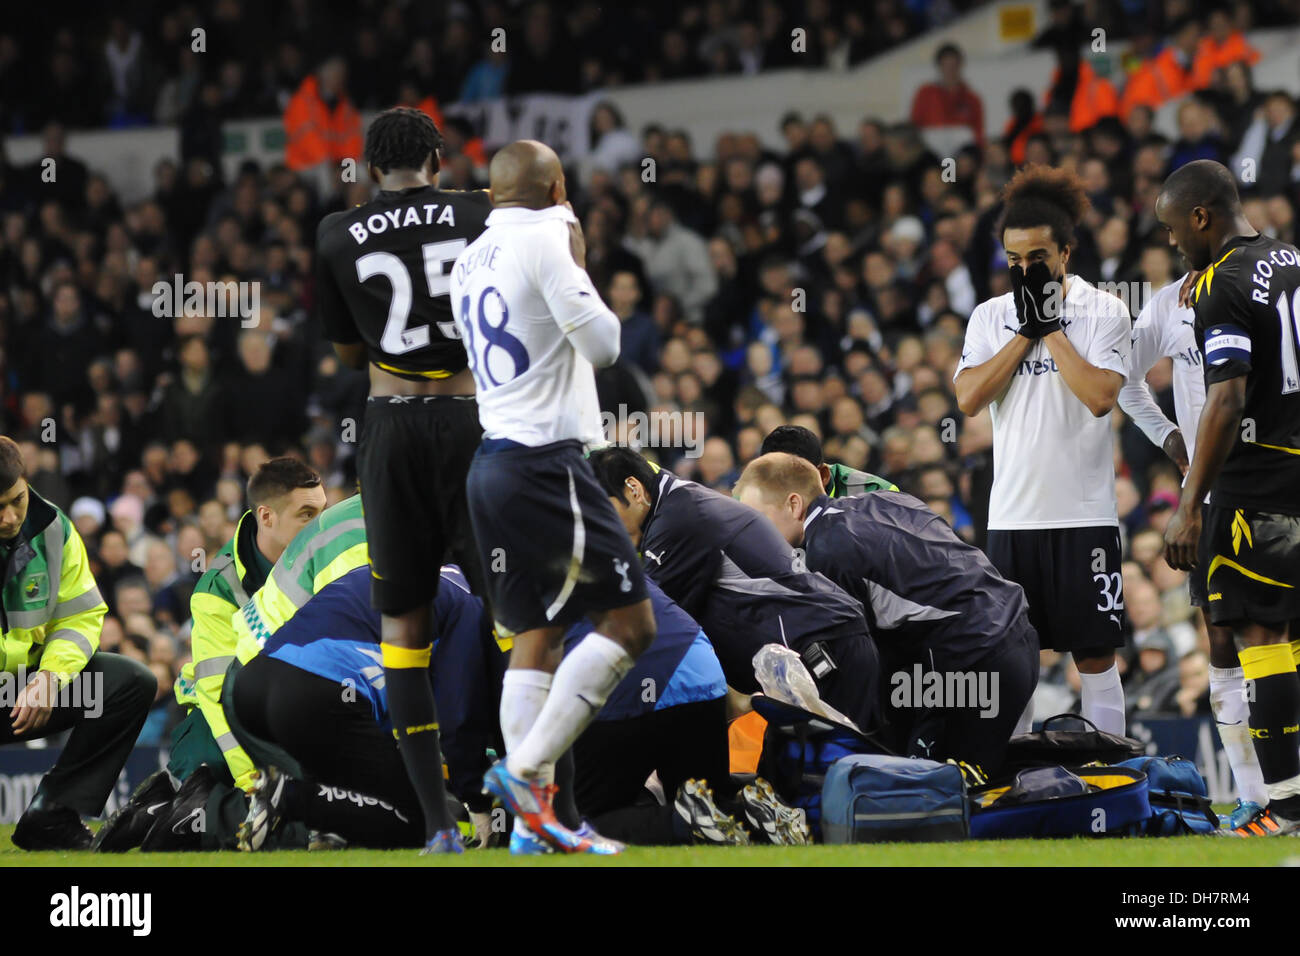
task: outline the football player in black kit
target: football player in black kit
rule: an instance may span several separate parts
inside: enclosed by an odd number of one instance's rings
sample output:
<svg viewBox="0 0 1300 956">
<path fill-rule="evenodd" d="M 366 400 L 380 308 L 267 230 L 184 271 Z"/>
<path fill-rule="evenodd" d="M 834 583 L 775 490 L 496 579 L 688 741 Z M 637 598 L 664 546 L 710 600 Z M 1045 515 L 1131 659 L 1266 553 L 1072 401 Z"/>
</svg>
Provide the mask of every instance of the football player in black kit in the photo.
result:
<svg viewBox="0 0 1300 956">
<path fill-rule="evenodd" d="M 1172 566 L 1204 577 L 1211 621 L 1234 630 L 1249 694 L 1249 728 L 1268 792 L 1269 806 L 1240 827 L 1219 832 L 1240 838 L 1300 834 L 1300 683 L 1287 623 L 1300 617 L 1300 249 L 1257 232 L 1244 215 L 1232 173 L 1219 163 L 1200 159 L 1178 168 L 1165 182 L 1155 207 L 1171 241 L 1199 273 L 1192 292 L 1196 336 L 1203 355 L 1207 389 L 1195 446 L 1178 509 L 1166 530 L 1166 558 Z"/>
<path fill-rule="evenodd" d="M 369 173 L 381 190 L 371 202 L 323 218 L 317 232 L 317 290 L 324 329 L 341 361 L 352 368 L 369 367 L 370 391 L 358 452 L 358 476 L 372 572 L 372 605 L 383 614 L 382 653 L 394 731 L 425 816 L 427 852 L 460 852 L 460 842 L 446 807 L 434 696 L 427 672 L 432 648 L 430 608 L 443 562 L 449 558 L 462 568 L 476 593 L 483 594 L 482 575 L 468 515 L 465 477 L 481 436 L 472 375 L 450 311 L 448 272 L 459 253 L 482 232 L 491 206 L 486 191 L 451 191 L 438 188 L 440 133 L 428 115 L 410 108 L 393 108 L 375 118 L 366 134 L 365 157 Z"/>
</svg>

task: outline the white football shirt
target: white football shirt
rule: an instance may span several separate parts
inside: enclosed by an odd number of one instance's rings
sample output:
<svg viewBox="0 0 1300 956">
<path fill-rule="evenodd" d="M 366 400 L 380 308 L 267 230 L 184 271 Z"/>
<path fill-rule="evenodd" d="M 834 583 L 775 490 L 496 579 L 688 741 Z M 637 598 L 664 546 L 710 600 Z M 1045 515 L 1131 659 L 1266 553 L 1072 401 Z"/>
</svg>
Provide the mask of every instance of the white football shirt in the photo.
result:
<svg viewBox="0 0 1300 956">
<path fill-rule="evenodd" d="M 990 497 L 989 530 L 1019 530 L 1118 525 L 1110 414 L 1097 419 L 1069 388 L 1042 340 L 1032 345 L 1012 377 L 1003 395 L 989 405 L 994 433 L 994 479 Z M 1062 310 L 1062 331 L 1082 357 L 1096 367 L 1115 371 L 1127 378 L 1131 331 L 1128 310 L 1120 299 L 1071 274 Z M 1018 322 L 1011 292 L 979 304 L 969 319 L 962 357 L 954 377 L 967 368 L 987 362 L 1016 335 Z"/>
<path fill-rule="evenodd" d="M 1194 455 L 1195 438 L 1206 395 L 1202 359 L 1195 335 L 1193 310 L 1179 306 L 1177 297 L 1184 278 L 1179 278 L 1160 289 L 1141 310 L 1133 328 L 1129 378 L 1119 396 L 1119 404 L 1151 442 L 1160 448 L 1174 427 L 1181 429 L 1190 460 Z M 1177 426 L 1167 419 L 1144 379 L 1156 361 L 1167 356 L 1173 360 L 1172 381 Z"/>
<path fill-rule="evenodd" d="M 534 447 L 572 438 L 588 444 L 604 440 L 592 362 L 577 350 L 569 336 L 591 323 L 602 323 L 600 339 L 612 338 L 612 357 L 618 354 L 619 320 L 604 304 L 585 270 L 578 266 L 570 253 L 568 223 L 577 220 L 568 208 L 555 206 L 540 210 L 511 207 L 494 209 L 486 219 L 486 230 L 457 257 L 450 276 L 450 297 L 456 329 L 464 342 L 476 383 L 479 418 L 487 439 L 503 438 Z"/>
</svg>

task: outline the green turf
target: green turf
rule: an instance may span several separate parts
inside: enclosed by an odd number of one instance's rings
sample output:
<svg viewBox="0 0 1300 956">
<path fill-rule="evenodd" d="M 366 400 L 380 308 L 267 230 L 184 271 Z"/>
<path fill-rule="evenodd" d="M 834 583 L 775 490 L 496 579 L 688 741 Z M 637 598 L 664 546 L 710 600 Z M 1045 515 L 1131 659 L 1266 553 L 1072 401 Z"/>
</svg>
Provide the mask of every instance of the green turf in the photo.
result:
<svg viewBox="0 0 1300 956">
<path fill-rule="evenodd" d="M 22 853 L 9 842 L 12 825 L 0 827 L 0 866 L 49 866 L 58 867 L 127 866 L 567 866 L 579 865 L 622 866 L 1063 866 L 1160 866 L 1275 866 L 1287 861 L 1300 863 L 1300 843 L 1287 839 L 1231 840 L 1209 837 L 1153 839 L 1100 839 L 982 841 L 942 844 L 900 844 L 850 846 L 720 848 L 699 847 L 632 848 L 618 858 L 570 857 L 511 857 L 506 850 L 472 851 L 459 858 L 422 858 L 414 851 L 347 850 L 312 853 L 298 851 L 258 854 L 222 853 L 192 853 L 104 855 L 85 853 Z"/>
</svg>

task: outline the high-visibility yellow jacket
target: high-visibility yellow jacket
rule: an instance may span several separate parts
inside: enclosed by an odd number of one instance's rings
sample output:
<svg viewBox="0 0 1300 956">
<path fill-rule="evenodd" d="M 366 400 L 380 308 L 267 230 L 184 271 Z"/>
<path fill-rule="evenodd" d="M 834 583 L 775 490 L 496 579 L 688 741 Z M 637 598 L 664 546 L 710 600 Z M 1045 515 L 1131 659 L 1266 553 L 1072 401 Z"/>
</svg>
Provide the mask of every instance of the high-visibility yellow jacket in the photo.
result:
<svg viewBox="0 0 1300 956">
<path fill-rule="evenodd" d="M 192 661 L 184 666 L 175 686 L 176 699 L 183 705 L 199 707 L 238 787 L 248 791 L 253 783 L 254 764 L 232 734 L 221 705 L 221 695 L 227 668 L 234 659 L 237 639 L 232 617 L 254 592 L 262 586 L 264 578 L 255 556 L 257 527 L 254 515 L 250 510 L 241 517 L 234 536 L 213 559 L 195 587 L 190 601 Z"/>
<path fill-rule="evenodd" d="M 367 539 L 360 494 L 356 494 L 328 508 L 298 532 L 275 565 L 265 583 L 234 618 L 233 627 L 238 637 L 235 654 L 245 664 L 259 653 L 267 638 L 302 608 L 311 597 L 342 576 L 369 563 Z"/>
<path fill-rule="evenodd" d="M 69 518 L 57 507 L 44 499 L 30 487 L 28 511 L 3 571 L 3 585 L 0 589 L 0 630 L 3 634 L 3 663 L 0 668 L 9 673 L 38 670 L 56 673 L 62 686 L 72 680 L 98 650 L 103 620 L 108 611 L 90 569 L 85 545 Z"/>
</svg>

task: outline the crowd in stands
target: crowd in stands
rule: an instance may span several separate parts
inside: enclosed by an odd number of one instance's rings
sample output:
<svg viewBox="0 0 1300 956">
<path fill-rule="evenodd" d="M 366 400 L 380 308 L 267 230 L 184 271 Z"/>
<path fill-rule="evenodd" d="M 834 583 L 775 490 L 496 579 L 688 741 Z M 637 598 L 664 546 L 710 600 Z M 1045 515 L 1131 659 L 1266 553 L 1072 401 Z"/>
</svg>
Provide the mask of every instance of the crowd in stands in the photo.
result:
<svg viewBox="0 0 1300 956">
<path fill-rule="evenodd" d="M 1165 174 L 1190 158 L 1255 158 L 1259 176 L 1243 186 L 1248 218 L 1260 229 L 1293 242 L 1300 191 L 1300 133 L 1294 96 L 1252 87 L 1252 50 L 1237 29 L 1244 5 L 1194 23 L 1195 37 L 1178 24 L 1129 81 L 1172 62 L 1196 93 L 1178 109 L 1179 138 L 1171 141 L 1151 131 L 1152 105 L 1120 82 L 1100 115 L 1079 116 L 1079 85 L 1094 84 L 1068 14 L 1056 18 L 1040 40 L 1058 50 L 1062 66 L 1048 89 L 1018 91 L 1007 130 L 982 129 L 981 96 L 962 81 L 960 49 L 938 49 L 936 83 L 919 91 L 909 121 L 865 117 L 854 129 L 839 129 L 827 116 L 775 113 L 784 147 L 770 150 L 749 130 L 698 143 L 670 123 L 627 131 L 612 106 L 595 111 L 596 160 L 570 171 L 569 193 L 585 227 L 588 271 L 624 324 L 623 357 L 597 379 L 604 409 L 677 414 L 705 422 L 696 457 L 680 447 L 645 449 L 681 474 L 726 492 L 773 426 L 791 421 L 821 435 L 828 458 L 883 475 L 924 500 L 969 540 L 982 543 L 992 471 L 990 419 L 957 412 L 951 382 L 971 309 L 1009 286 L 993 225 L 1000 189 L 1021 160 L 1072 167 L 1085 179 L 1092 205 L 1069 271 L 1090 280 L 1146 282 L 1150 294 L 1183 274 L 1151 209 Z M 327 193 L 285 165 L 247 165 L 225 182 L 217 164 L 182 158 L 157 164 L 151 196 L 124 204 L 89 156 L 69 155 L 62 126 L 97 120 L 64 112 L 55 98 L 20 119 L 7 80 L 5 124 L 60 120 L 45 127 L 45 154 L 60 163 L 57 183 L 42 183 L 38 169 L 0 165 L 0 432 L 20 440 L 34 488 L 68 512 L 84 536 L 110 611 L 102 646 L 145 660 L 159 677 L 157 710 L 142 740 L 163 740 L 173 679 L 188 653 L 188 596 L 201 570 L 234 531 L 249 470 L 272 454 L 299 454 L 323 475 L 331 503 L 353 493 L 355 443 L 367 388 L 366 375 L 338 365 L 313 314 L 313 242 L 320 216 L 365 200 L 372 187 L 363 181 Z M 1178 470 L 1118 411 L 1113 415 L 1118 498 L 1127 552 L 1124 575 L 1132 638 L 1122 659 L 1133 717 L 1208 713 L 1206 640 L 1186 598 L 1185 576 L 1163 563 L 1160 535 L 1177 501 Z M 662 32 L 641 31 L 631 52 L 603 46 L 608 16 L 622 23 L 663 16 L 656 5 L 577 5 L 550 26 L 565 29 L 575 89 L 675 75 L 672 56 L 642 59 L 645 45 L 686 49 L 692 70 L 715 71 L 729 40 L 747 32 L 724 1 L 681 5 Z M 348 69 L 345 93 L 359 109 L 387 104 L 411 61 L 388 46 L 397 37 L 432 65 L 427 90 L 446 102 L 485 81 L 472 22 L 492 22 L 490 2 L 427 30 L 418 5 L 364 4 L 363 28 L 344 32 L 391 70 Z M 279 107 L 263 79 L 299 79 L 291 67 L 320 59 L 321 6 L 289 2 L 269 33 L 261 5 L 220 0 L 210 7 L 209 44 L 218 28 L 280 38 L 262 74 L 193 78 L 186 97 L 158 95 L 139 115 L 158 120 L 157 103 L 212 110 L 209 122 L 181 129 L 202 150 L 220 150 L 219 119 Z M 260 283 L 260 309 L 244 322 L 195 309 L 159 316 L 154 288 L 178 274 L 197 283 L 228 279 Z M 950 178 L 922 139 L 921 126 L 958 120 L 977 125 Z M 448 134 L 442 186 L 483 186 L 482 145 Z M 1039 715 L 1070 709 L 1078 688 L 1077 673 L 1045 653 Z M 538 74 L 521 53 L 510 58 L 506 89 L 537 88 Z M 876 12 L 901 18 L 901 37 L 925 24 L 908 3 L 880 0 Z M 625 149 L 600 151 L 607 135 L 656 160 L 656 180 L 647 183 Z M 848 6 L 811 2 L 805 8 L 852 35 Z M 1148 379 L 1172 418 L 1168 362 Z M 780 19 L 781 3 L 759 4 L 760 38 Z M 189 23 L 184 5 L 157 28 L 170 37 Z M 512 17 L 530 37 L 537 5 Z M 0 76 L 14 55 L 0 36 Z M 583 50 L 605 52 L 593 74 Z"/>
<path fill-rule="evenodd" d="M 374 110 L 429 97 L 442 104 L 539 91 L 579 93 L 625 84 L 786 68 L 850 67 L 975 7 L 977 0 L 874 0 L 869 4 L 824 0 L 695 0 L 667 3 L 508 3 L 501 0 L 460 0 L 426 4 L 371 0 L 327 4 L 305 0 L 269 4 L 248 0 L 194 0 L 174 5 L 143 1 L 105 7 L 81 28 L 49 27 L 46 8 L 10 9 L 0 33 L 0 131 L 33 132 L 55 119 L 71 128 L 179 123 L 201 127 L 210 113 L 224 120 L 279 115 L 319 62 L 341 56 L 349 72 L 347 94 L 357 110 Z"/>
</svg>

